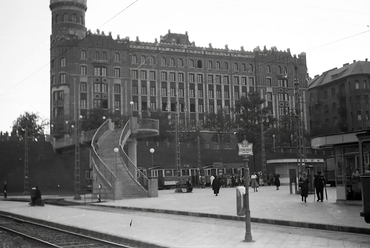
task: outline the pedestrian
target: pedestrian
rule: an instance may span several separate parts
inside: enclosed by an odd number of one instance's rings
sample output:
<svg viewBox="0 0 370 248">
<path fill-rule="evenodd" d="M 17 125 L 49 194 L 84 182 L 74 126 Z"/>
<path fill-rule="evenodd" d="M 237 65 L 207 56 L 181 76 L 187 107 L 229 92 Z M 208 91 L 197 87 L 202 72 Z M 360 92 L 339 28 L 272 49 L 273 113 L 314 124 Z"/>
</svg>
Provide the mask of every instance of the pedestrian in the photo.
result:
<svg viewBox="0 0 370 248">
<path fill-rule="evenodd" d="M 236 187 L 236 180 L 233 174 L 231 177 L 231 187 Z"/>
<path fill-rule="evenodd" d="M 320 172 L 319 170 L 315 176 L 314 181 L 314 186 L 316 191 L 317 199 L 318 197 L 317 202 L 319 202 L 319 201 L 323 202 L 323 192 L 325 184 L 326 181 L 324 176 L 321 174 L 321 170 Z"/>
<path fill-rule="evenodd" d="M 216 176 L 214 176 L 214 178 L 212 182 L 212 188 L 214 192 L 215 195 L 217 196 L 219 194 L 220 186 L 221 188 L 221 183 L 218 177 Z"/>
<path fill-rule="evenodd" d="M 257 172 L 253 172 L 253 174 L 251 176 L 251 186 L 254 190 L 254 192 L 258 192 L 258 189 L 259 185 L 257 181 L 258 177 L 256 173 Z"/>
<path fill-rule="evenodd" d="M 3 191 L 4 195 L 4 198 L 7 198 L 7 183 L 8 182 L 4 181 Z"/>
<path fill-rule="evenodd" d="M 279 174 L 275 174 L 274 177 L 274 181 L 276 188 L 276 190 L 279 190 L 280 184 L 280 178 L 279 180 L 280 175 Z"/>
<path fill-rule="evenodd" d="M 303 172 L 302 177 L 300 177 L 299 181 L 299 185 L 301 193 L 301 200 L 305 202 L 306 202 L 306 198 L 308 197 L 309 184 L 309 180 L 306 172 Z"/>
<path fill-rule="evenodd" d="M 213 181 L 215 178 L 216 177 L 212 174 L 210 178 L 210 185 L 212 186 L 213 185 Z"/>
</svg>

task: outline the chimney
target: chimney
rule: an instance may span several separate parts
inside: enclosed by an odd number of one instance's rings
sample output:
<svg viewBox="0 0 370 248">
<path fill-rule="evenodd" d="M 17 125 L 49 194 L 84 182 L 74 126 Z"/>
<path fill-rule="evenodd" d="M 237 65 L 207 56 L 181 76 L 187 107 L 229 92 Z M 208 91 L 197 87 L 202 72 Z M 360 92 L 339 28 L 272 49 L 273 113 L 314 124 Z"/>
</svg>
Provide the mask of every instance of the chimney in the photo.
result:
<svg viewBox="0 0 370 248">
<path fill-rule="evenodd" d="M 356 63 L 356 60 L 353 60 L 353 63 Z"/>
</svg>

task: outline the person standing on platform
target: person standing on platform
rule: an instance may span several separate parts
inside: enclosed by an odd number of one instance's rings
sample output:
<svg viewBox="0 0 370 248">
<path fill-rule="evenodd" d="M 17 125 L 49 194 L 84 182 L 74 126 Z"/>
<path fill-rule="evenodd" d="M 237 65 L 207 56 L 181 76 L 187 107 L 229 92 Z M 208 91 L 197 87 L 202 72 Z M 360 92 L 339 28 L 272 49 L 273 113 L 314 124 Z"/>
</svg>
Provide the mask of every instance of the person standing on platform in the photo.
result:
<svg viewBox="0 0 370 248">
<path fill-rule="evenodd" d="M 215 178 L 216 177 L 212 174 L 210 178 L 210 184 L 212 188 L 213 182 L 213 181 Z"/>
<path fill-rule="evenodd" d="M 317 202 L 319 202 L 319 201 L 323 202 L 323 192 L 325 184 L 326 181 L 324 176 L 321 174 L 321 170 L 320 172 L 319 170 L 315 176 L 314 181 L 314 186 L 316 191 L 317 199 L 318 197 Z"/>
<path fill-rule="evenodd" d="M 274 177 L 274 181 L 276 188 L 276 190 L 279 190 L 280 184 L 280 178 L 279 180 L 280 175 L 279 174 L 275 174 Z"/>
<path fill-rule="evenodd" d="M 299 181 L 299 185 L 301 193 L 301 200 L 305 202 L 306 202 L 306 198 L 308 197 L 309 185 L 309 180 L 306 172 L 303 172 L 302 177 L 300 177 Z"/>
<path fill-rule="evenodd" d="M 4 198 L 7 198 L 7 183 L 8 182 L 4 181 L 3 191 L 4 195 Z"/>
<path fill-rule="evenodd" d="M 215 195 L 217 196 L 219 194 L 220 186 L 221 188 L 221 183 L 218 177 L 216 175 L 214 179 L 212 182 L 212 188 L 213 190 Z"/>
<path fill-rule="evenodd" d="M 251 186 L 254 190 L 254 192 L 258 192 L 258 189 L 259 185 L 257 181 L 258 176 L 257 175 L 255 171 L 251 176 Z"/>
</svg>

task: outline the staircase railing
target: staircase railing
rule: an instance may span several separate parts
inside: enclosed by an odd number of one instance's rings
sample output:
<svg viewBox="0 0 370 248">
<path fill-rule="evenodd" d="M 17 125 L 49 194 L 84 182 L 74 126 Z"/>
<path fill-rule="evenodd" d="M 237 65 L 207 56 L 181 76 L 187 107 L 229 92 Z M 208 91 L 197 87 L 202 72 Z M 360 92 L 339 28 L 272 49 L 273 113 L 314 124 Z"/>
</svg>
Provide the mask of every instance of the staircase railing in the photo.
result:
<svg viewBox="0 0 370 248">
<path fill-rule="evenodd" d="M 132 117 L 125 125 L 122 131 L 119 141 L 120 150 L 119 153 L 122 160 L 124 164 L 127 168 L 129 173 L 144 189 L 148 191 L 148 183 L 149 181 L 146 175 L 141 172 L 137 167 L 136 165 L 129 157 L 126 153 L 124 149 L 124 145 L 125 145 L 132 132 L 133 126 Z"/>
<path fill-rule="evenodd" d="M 92 149 L 93 147 L 92 158 L 92 162 L 95 167 L 96 170 L 105 181 L 106 182 L 108 186 L 112 188 L 113 186 L 114 181 L 116 181 L 116 176 L 108 167 L 102 160 L 99 155 L 98 139 L 105 134 L 106 131 L 110 130 L 111 123 L 110 119 L 107 119 L 98 129 L 92 139 L 91 143 Z"/>
</svg>

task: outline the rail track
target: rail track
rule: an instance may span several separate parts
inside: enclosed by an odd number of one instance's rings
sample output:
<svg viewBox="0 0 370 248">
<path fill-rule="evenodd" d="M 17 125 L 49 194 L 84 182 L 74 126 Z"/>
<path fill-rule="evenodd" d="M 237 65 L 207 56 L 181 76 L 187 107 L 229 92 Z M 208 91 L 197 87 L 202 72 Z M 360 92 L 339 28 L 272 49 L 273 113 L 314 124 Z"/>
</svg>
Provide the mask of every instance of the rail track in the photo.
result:
<svg viewBox="0 0 370 248">
<path fill-rule="evenodd" d="M 0 235 L 10 235 L 11 239 L 9 238 L 12 242 L 16 242 L 20 243 L 24 242 L 28 244 L 26 247 L 75 247 L 97 247 L 104 248 L 119 247 L 132 248 L 133 246 L 120 244 L 80 234 L 67 231 L 22 219 L 16 217 L 8 216 L 0 214 Z M 10 245 L 7 247 L 14 247 Z"/>
</svg>

